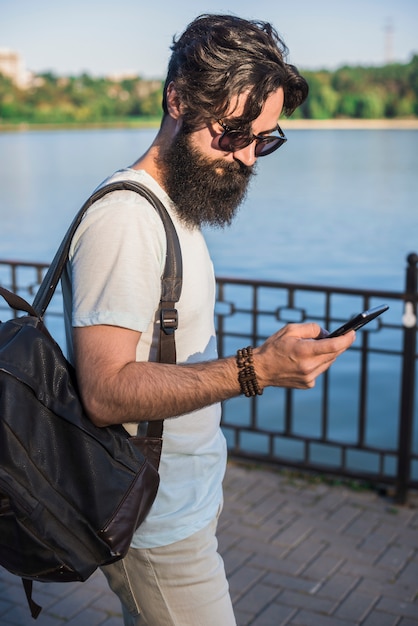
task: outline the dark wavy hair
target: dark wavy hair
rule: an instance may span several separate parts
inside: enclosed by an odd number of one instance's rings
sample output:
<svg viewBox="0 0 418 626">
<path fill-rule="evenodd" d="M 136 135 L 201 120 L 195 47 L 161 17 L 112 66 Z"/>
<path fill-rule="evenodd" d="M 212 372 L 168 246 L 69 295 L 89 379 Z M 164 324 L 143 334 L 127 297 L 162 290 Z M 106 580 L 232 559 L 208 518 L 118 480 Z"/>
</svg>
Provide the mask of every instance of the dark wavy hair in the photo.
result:
<svg viewBox="0 0 418 626">
<path fill-rule="evenodd" d="M 295 66 L 285 63 L 288 49 L 272 25 L 268 22 L 250 21 L 231 15 L 217 15 L 203 14 L 191 22 L 179 38 L 173 38 L 172 53 L 169 63 L 163 98 L 163 111 L 167 114 L 166 90 L 169 83 L 173 82 L 180 99 L 185 127 L 194 130 L 213 120 L 224 118 L 236 96 L 248 91 L 248 96 L 243 113 L 236 121 L 240 124 L 248 124 L 258 117 L 268 96 L 280 87 L 284 89 L 284 112 L 288 117 L 308 96 L 308 85 Z"/>
</svg>

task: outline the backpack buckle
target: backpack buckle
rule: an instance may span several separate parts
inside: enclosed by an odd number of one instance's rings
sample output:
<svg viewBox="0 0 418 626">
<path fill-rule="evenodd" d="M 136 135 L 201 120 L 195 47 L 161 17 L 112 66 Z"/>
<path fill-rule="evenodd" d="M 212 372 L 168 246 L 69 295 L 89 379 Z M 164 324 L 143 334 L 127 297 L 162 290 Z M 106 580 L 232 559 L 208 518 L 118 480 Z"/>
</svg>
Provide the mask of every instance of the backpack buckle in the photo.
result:
<svg viewBox="0 0 418 626">
<path fill-rule="evenodd" d="M 173 334 L 178 327 L 178 314 L 177 309 L 173 308 L 168 308 L 166 309 L 161 309 L 160 316 L 160 322 L 162 330 L 168 335 Z"/>
</svg>

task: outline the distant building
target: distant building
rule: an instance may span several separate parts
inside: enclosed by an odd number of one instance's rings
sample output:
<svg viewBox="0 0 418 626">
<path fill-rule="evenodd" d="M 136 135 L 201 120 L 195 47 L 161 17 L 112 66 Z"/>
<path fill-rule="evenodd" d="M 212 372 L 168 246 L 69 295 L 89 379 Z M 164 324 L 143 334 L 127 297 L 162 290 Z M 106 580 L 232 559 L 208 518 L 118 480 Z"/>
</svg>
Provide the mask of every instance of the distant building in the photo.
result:
<svg viewBox="0 0 418 626">
<path fill-rule="evenodd" d="M 19 53 L 5 48 L 0 48 L 0 73 L 11 79 L 16 86 L 23 89 L 28 87 L 32 79 L 32 74 L 28 71 L 25 68 L 23 60 Z"/>
</svg>

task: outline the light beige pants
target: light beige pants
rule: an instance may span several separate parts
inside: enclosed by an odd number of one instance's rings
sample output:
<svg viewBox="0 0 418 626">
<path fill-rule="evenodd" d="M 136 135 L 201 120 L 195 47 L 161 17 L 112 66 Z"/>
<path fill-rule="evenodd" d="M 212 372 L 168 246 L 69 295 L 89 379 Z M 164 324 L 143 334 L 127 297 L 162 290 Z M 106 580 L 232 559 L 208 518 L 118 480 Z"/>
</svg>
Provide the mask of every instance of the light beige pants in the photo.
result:
<svg viewBox="0 0 418 626">
<path fill-rule="evenodd" d="M 186 539 L 167 546 L 149 549 L 130 549 L 126 557 L 120 561 L 102 568 L 110 586 L 122 602 L 125 626 L 236 626 L 223 561 L 217 551 L 216 526 L 216 519 L 205 528 Z"/>
</svg>

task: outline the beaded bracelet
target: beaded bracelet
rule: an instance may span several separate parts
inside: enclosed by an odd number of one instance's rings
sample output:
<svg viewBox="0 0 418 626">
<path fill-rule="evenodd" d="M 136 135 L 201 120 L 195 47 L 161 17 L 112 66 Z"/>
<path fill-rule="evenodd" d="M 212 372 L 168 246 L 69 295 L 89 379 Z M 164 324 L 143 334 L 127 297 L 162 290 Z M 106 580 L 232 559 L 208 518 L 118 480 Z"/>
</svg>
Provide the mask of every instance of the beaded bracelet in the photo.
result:
<svg viewBox="0 0 418 626">
<path fill-rule="evenodd" d="M 240 385 L 241 393 L 245 394 L 246 397 L 252 397 L 256 395 L 261 395 L 263 392 L 259 385 L 253 363 L 253 348 L 250 346 L 246 348 L 238 349 L 236 357 L 236 362 L 239 369 L 238 374 L 238 380 Z"/>
</svg>

